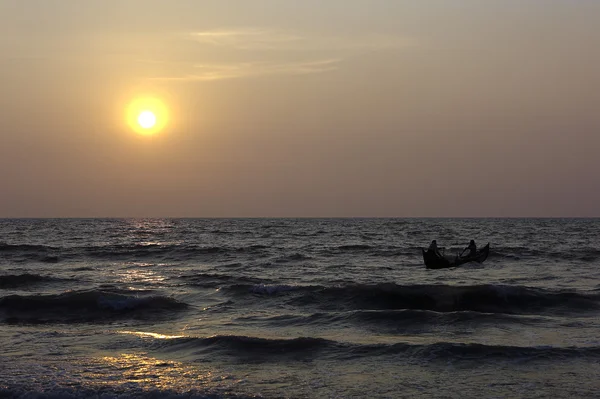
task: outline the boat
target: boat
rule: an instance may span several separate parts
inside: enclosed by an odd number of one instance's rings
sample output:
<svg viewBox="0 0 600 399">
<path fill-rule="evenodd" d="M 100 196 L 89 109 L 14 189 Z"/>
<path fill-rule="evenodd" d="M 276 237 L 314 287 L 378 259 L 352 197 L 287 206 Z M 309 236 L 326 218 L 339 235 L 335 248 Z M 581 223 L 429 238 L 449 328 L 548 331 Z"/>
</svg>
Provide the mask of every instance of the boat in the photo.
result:
<svg viewBox="0 0 600 399">
<path fill-rule="evenodd" d="M 453 261 L 446 258 L 437 252 L 429 250 L 422 249 L 424 263 L 428 269 L 438 269 L 456 267 L 460 266 L 466 263 L 473 262 L 481 263 L 485 261 L 489 254 L 489 243 L 475 253 L 475 255 L 462 257 L 457 255 Z"/>
</svg>

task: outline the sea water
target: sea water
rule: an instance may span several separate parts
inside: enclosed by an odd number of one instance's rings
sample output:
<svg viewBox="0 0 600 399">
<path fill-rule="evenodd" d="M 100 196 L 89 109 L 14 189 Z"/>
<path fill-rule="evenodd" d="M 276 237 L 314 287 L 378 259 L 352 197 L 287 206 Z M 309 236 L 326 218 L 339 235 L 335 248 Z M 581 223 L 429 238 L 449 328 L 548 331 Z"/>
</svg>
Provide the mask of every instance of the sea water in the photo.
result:
<svg viewBox="0 0 600 399">
<path fill-rule="evenodd" d="M 439 397 L 600 397 L 600 219 L 44 219 L 0 220 L 0 397 L 91 397 L 216 398 L 243 397 L 288 398 Z M 474 238 L 480 247 L 490 242 L 490 257 L 483 263 L 442 270 L 427 270 L 420 251 L 434 238 L 450 257 L 461 251 Z"/>
</svg>

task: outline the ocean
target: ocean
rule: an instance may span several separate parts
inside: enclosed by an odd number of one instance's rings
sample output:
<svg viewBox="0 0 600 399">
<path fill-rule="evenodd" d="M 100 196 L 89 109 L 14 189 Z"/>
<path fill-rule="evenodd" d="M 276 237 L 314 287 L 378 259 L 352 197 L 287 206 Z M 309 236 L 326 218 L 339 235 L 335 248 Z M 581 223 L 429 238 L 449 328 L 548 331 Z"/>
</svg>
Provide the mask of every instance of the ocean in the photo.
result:
<svg viewBox="0 0 600 399">
<path fill-rule="evenodd" d="M 600 219 L 0 219 L 0 397 L 5 398 L 114 398 L 397 398 L 428 397 L 493 398 L 600 397 Z M 426 270 L 420 251 L 434 239 L 451 255 L 462 250 L 473 238 L 481 248 L 489 241 L 491 250 L 487 261 L 444 270 Z"/>
</svg>

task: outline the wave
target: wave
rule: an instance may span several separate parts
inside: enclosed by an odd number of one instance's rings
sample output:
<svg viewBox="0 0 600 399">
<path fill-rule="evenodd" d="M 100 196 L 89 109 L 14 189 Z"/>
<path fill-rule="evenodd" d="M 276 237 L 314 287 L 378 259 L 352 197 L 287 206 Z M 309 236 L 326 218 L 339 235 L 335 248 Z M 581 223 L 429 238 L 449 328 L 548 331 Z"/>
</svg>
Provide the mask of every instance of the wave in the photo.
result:
<svg viewBox="0 0 600 399">
<path fill-rule="evenodd" d="M 96 247 L 85 247 L 81 249 L 87 256 L 98 258 L 118 258 L 134 256 L 138 258 L 147 258 L 164 257 L 176 259 L 191 259 L 195 257 L 200 257 L 220 255 L 227 255 L 243 253 L 258 254 L 265 254 L 270 248 L 264 245 L 253 244 L 242 246 L 206 246 L 190 244 L 173 244 L 149 243 L 147 244 L 117 245 L 112 245 Z"/>
<path fill-rule="evenodd" d="M 545 250 L 538 248 L 532 248 L 524 246 L 513 247 L 505 246 L 497 246 L 491 243 L 490 255 L 489 258 L 511 259 L 516 260 L 536 258 L 548 260 L 575 261 L 587 263 L 595 262 L 600 259 L 600 250 L 592 247 L 570 248 L 567 250 L 557 248 L 550 250 Z M 323 255 L 358 254 L 379 257 L 411 257 L 416 256 L 420 257 L 422 248 L 428 245 L 418 246 L 410 245 L 406 246 L 384 245 L 376 245 L 372 243 L 363 243 L 347 244 L 329 247 L 321 252 Z M 447 253 L 457 253 L 465 248 L 460 244 L 453 244 L 446 248 Z M 366 241 L 371 241 L 371 238 L 367 239 L 363 238 Z"/>
<path fill-rule="evenodd" d="M 280 257 L 276 259 L 275 260 L 276 263 L 282 263 L 295 262 L 312 259 L 312 257 L 305 254 L 297 253 L 294 253 Z"/>
<path fill-rule="evenodd" d="M 587 294 L 565 291 L 557 291 L 521 286 L 487 285 L 463 286 L 435 285 L 399 285 L 388 283 L 374 285 L 358 284 L 333 287 L 313 286 L 265 285 L 239 285 L 228 287 L 228 291 L 237 296 L 256 295 L 277 297 L 284 296 L 284 300 L 290 304 L 302 307 L 312 307 L 340 310 L 384 310 L 403 309 L 426 310 L 440 312 L 472 311 L 486 313 L 525 314 L 536 314 L 546 312 L 566 312 L 600 310 L 600 294 Z"/>
<path fill-rule="evenodd" d="M 216 255 L 227 252 L 227 248 L 218 246 L 204 246 L 188 245 L 166 244 L 148 243 L 150 244 L 116 245 L 111 245 L 95 247 L 86 247 L 81 249 L 84 255 L 95 258 L 106 259 L 120 259 L 124 258 L 128 259 L 132 257 L 139 259 L 155 258 L 172 259 L 187 259 L 196 256 Z"/>
<path fill-rule="evenodd" d="M 129 291 L 101 289 L 97 290 L 71 291 L 60 294 L 48 295 L 32 295 L 28 296 L 12 295 L 0 298 L 0 314 L 3 314 L 5 322 L 54 322 L 101 321 L 107 318 L 118 317 L 139 317 L 164 315 L 169 313 L 187 308 L 188 305 L 173 298 L 157 295 L 142 296 L 122 293 Z"/>
<path fill-rule="evenodd" d="M 290 339 L 273 339 L 247 336 L 225 335 L 219 335 L 205 338 L 194 337 L 176 338 L 167 340 L 161 339 L 152 340 L 155 349 L 171 352 L 183 352 L 185 356 L 194 355 L 212 356 L 216 355 L 267 361 L 272 360 L 280 360 L 287 357 L 292 359 L 324 357 L 342 359 L 360 358 L 378 356 L 399 355 L 408 359 L 421 359 L 429 361 L 440 360 L 494 360 L 499 359 L 544 360 L 575 358 L 600 358 L 600 347 L 567 347 L 535 346 L 529 347 L 486 345 L 482 344 L 441 342 L 432 344 L 411 344 L 405 343 L 383 344 L 366 344 L 348 343 L 313 337 L 302 337 Z"/>
<path fill-rule="evenodd" d="M 161 258 L 165 259 L 182 260 L 192 259 L 196 257 L 202 257 L 246 253 L 263 255 L 268 254 L 269 246 L 255 244 L 240 246 L 206 246 L 189 244 L 155 243 L 125 244 L 116 244 L 97 246 L 69 247 L 59 247 L 40 245 L 12 244 L 0 243 L 0 259 L 5 259 L 15 262 L 38 261 L 46 263 L 54 263 L 75 258 L 89 258 L 115 260 L 137 258 L 135 259 Z"/>
<path fill-rule="evenodd" d="M 62 279 L 60 279 L 48 276 L 44 276 L 36 274 L 24 273 L 25 274 L 11 275 L 6 275 L 0 276 L 0 289 L 13 288 L 17 288 L 30 285 L 58 281 Z"/>
<path fill-rule="evenodd" d="M 375 249 L 372 246 L 363 244 L 351 244 L 349 245 L 342 245 L 337 247 L 338 250 L 345 251 L 363 251 Z"/>
<path fill-rule="evenodd" d="M 381 331 L 381 328 L 392 330 L 396 332 L 400 330 L 405 331 L 421 332 L 433 328 L 437 328 L 441 325 L 456 325 L 460 323 L 496 324 L 501 323 L 512 324 L 534 324 L 547 321 L 546 318 L 465 311 L 449 312 L 446 313 L 422 310 L 359 310 L 343 312 L 319 312 L 307 315 L 286 314 L 268 317 L 252 316 L 245 316 L 237 319 L 246 323 L 257 323 L 261 325 L 286 327 L 295 326 L 304 326 L 308 325 L 338 327 L 342 325 L 352 324 L 365 328 L 376 328 L 376 331 Z"/>
<path fill-rule="evenodd" d="M 9 244 L 0 242 L 0 252 L 8 252 L 39 251 L 37 252 L 55 250 L 60 249 L 57 247 L 41 245 L 17 244 Z"/>
<path fill-rule="evenodd" d="M 57 263 L 61 260 L 57 254 L 60 250 L 60 248 L 51 246 L 22 244 L 9 244 L 0 242 L 0 257 L 11 261 L 20 263 L 30 261 L 36 261 L 46 263 Z"/>
<path fill-rule="evenodd" d="M 250 292 L 261 295 L 275 295 L 292 291 L 301 290 L 302 287 L 283 284 L 277 285 L 273 285 L 261 283 L 253 286 L 250 288 Z M 238 287 L 245 287 L 242 285 L 238 285 Z"/>
<path fill-rule="evenodd" d="M 73 268 L 72 270 L 76 272 L 81 271 L 93 271 L 95 270 L 94 267 L 88 266 L 83 266 L 81 267 Z"/>
<path fill-rule="evenodd" d="M 268 280 L 250 277 L 240 276 L 234 276 L 221 274 L 203 273 L 194 273 L 196 274 L 184 275 L 178 277 L 185 280 L 187 285 L 208 288 L 216 288 L 224 286 L 239 285 L 259 284 Z"/>
<path fill-rule="evenodd" d="M 522 246 L 514 246 L 516 247 L 501 246 L 495 247 L 491 246 L 490 256 L 518 260 L 530 258 L 567 261 L 577 261 L 585 263 L 589 263 L 594 262 L 600 259 L 600 249 L 589 247 L 578 247 L 570 248 L 567 250 L 544 250 Z"/>
<path fill-rule="evenodd" d="M 332 246 L 319 252 L 324 256 L 334 256 L 344 254 L 355 255 L 359 254 L 369 256 L 385 258 L 395 258 L 403 256 L 413 257 L 414 256 L 421 256 L 421 247 L 409 246 L 405 247 L 389 245 L 378 245 L 358 243 L 356 244 L 347 244 L 335 246 Z M 372 240 L 372 238 L 364 238 L 362 239 Z"/>
<path fill-rule="evenodd" d="M 104 383 L 101 387 L 93 388 L 62 386 L 58 383 L 53 384 L 42 388 L 38 386 L 33 387 L 21 384 L 17 385 L 12 385 L 4 384 L 0 385 L 0 397 L 5 398 L 70 398 L 74 399 L 101 398 L 129 399 L 136 398 L 175 399 L 256 399 L 263 397 L 259 395 L 251 395 L 235 394 L 230 392 L 222 393 L 217 392 L 213 389 L 207 388 L 203 390 L 195 389 L 191 389 L 180 391 L 169 389 L 147 389 L 132 384 L 125 387 L 122 385 L 112 385 L 108 383 Z"/>
<path fill-rule="evenodd" d="M 116 244 L 93 246 L 60 246 L 25 244 L 10 244 L 0 241 L 0 259 L 6 259 L 15 262 L 37 261 L 47 263 L 56 263 L 74 258 L 121 259 L 129 259 L 133 257 L 140 259 L 159 258 L 177 260 L 246 254 L 266 257 L 276 254 L 271 247 L 258 242 L 241 245 L 202 245 L 179 242 Z M 591 263 L 600 260 L 600 250 L 593 247 L 578 247 L 566 249 L 559 247 L 548 250 L 524 246 L 495 245 L 492 242 L 490 258 L 517 260 L 537 259 L 569 261 Z M 372 237 L 364 236 L 360 241 L 328 245 L 314 251 L 321 256 L 337 256 L 341 254 L 371 256 L 387 258 L 410 257 L 419 257 L 421 246 L 380 244 L 374 243 Z M 275 263 L 285 263 L 312 259 L 313 253 L 281 253 L 277 252 Z M 464 247 L 456 243 L 446 249 L 452 253 L 459 251 Z"/>
<path fill-rule="evenodd" d="M 156 339 L 151 339 L 151 347 L 156 350 L 166 351 L 171 354 L 180 353 L 185 356 L 204 355 L 213 359 L 215 355 L 222 356 L 229 356 L 252 359 L 253 362 L 270 358 L 283 358 L 291 356 L 308 357 L 314 357 L 318 351 L 329 349 L 335 346 L 335 342 L 320 338 L 303 337 L 292 339 L 272 339 L 246 336 L 224 335 L 219 335 L 205 338 L 189 337 L 175 338 L 166 340 Z"/>
</svg>

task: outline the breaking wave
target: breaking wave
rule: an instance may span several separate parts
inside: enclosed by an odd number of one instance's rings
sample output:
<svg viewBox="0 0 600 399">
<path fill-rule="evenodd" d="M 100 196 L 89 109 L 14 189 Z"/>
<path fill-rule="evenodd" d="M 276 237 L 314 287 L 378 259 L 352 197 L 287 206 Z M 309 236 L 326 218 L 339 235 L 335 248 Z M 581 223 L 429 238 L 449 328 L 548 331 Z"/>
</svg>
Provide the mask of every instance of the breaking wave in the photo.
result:
<svg viewBox="0 0 600 399">
<path fill-rule="evenodd" d="M 17 288 L 37 284 L 56 281 L 59 281 L 60 279 L 48 276 L 44 276 L 36 274 L 24 273 L 25 274 L 11 275 L 6 275 L 0 276 L 0 289 Z"/>
<path fill-rule="evenodd" d="M 389 283 L 385 284 L 367 285 L 359 284 L 334 287 L 314 286 L 268 285 L 238 285 L 227 288 L 234 295 L 242 296 L 250 294 L 271 297 L 284 297 L 285 301 L 298 306 L 314 306 L 318 308 L 352 310 L 386 310 L 403 309 L 424 310 L 441 312 L 471 311 L 487 313 L 524 314 L 537 314 L 545 312 L 563 312 L 600 310 L 600 294 L 587 294 L 565 291 L 556 291 L 520 286 L 488 285 L 462 286 L 434 285 L 398 285 Z"/>
<path fill-rule="evenodd" d="M 253 243 L 245 245 L 204 245 L 176 242 L 154 242 L 130 244 L 114 244 L 63 247 L 46 245 L 12 244 L 0 242 L 0 258 L 16 262 L 36 261 L 46 263 L 56 263 L 67 260 L 91 258 L 115 260 L 136 258 L 137 259 L 158 259 L 185 260 L 200 258 L 223 256 L 227 257 L 244 254 L 266 258 L 277 254 L 275 262 L 284 263 L 314 259 L 311 253 L 299 252 L 284 253 L 261 243 Z M 490 258 L 524 260 L 532 258 L 539 259 L 570 261 L 590 263 L 600 260 L 600 250 L 593 247 L 569 248 L 569 250 L 555 249 L 545 251 L 538 248 L 530 248 L 526 246 L 518 246 L 496 245 L 492 243 L 491 247 Z M 387 243 L 378 245 L 365 237 L 357 242 L 352 242 L 326 246 L 316 251 L 319 255 L 327 257 L 343 254 L 358 254 L 383 258 L 390 258 L 420 256 L 420 246 L 411 245 L 397 246 Z M 459 246 L 451 246 L 446 249 L 453 253 L 463 248 Z"/>
<path fill-rule="evenodd" d="M 342 328 L 349 324 L 368 329 L 374 329 L 379 332 L 383 329 L 396 332 L 400 331 L 417 333 L 437 328 L 442 325 L 460 325 L 460 323 L 493 324 L 517 324 L 532 325 L 547 322 L 545 317 L 522 316 L 503 314 L 484 313 L 468 311 L 448 312 L 440 312 L 421 310 L 358 310 L 343 312 L 319 312 L 307 315 L 287 314 L 266 317 L 254 316 L 245 316 L 237 319 L 242 322 L 253 323 L 266 327 L 273 326 L 281 327 L 300 326 L 329 326 L 333 328 Z"/>
<path fill-rule="evenodd" d="M 3 315 L 6 322 L 70 322 L 85 321 L 92 322 L 115 317 L 133 317 L 156 316 L 160 314 L 185 309 L 188 305 L 173 298 L 158 295 L 150 295 L 146 296 L 125 294 L 116 290 L 87 290 L 83 291 L 71 291 L 60 294 L 50 295 L 11 295 L 0 298 L 0 315 Z"/>
<path fill-rule="evenodd" d="M 245 285 L 258 284 L 265 281 L 265 279 L 241 276 L 233 276 L 224 274 L 202 273 L 196 273 L 192 274 L 184 275 L 178 277 L 186 281 L 186 284 L 192 286 L 208 288 L 216 288 L 224 286 L 239 285 Z"/>
<path fill-rule="evenodd" d="M 21 263 L 30 261 L 46 263 L 58 263 L 61 258 L 57 255 L 60 251 L 60 248 L 51 246 L 22 244 L 9 244 L 0 242 L 0 259 L 6 259 L 13 262 L 17 262 Z"/>
<path fill-rule="evenodd" d="M 407 359 L 421 359 L 429 361 L 440 360 L 446 361 L 511 359 L 528 360 L 545 360 L 575 358 L 600 358 L 600 347 L 568 347 L 530 346 L 526 347 L 442 342 L 431 344 L 413 344 L 405 343 L 383 344 L 361 344 L 340 342 L 321 338 L 303 337 L 288 339 L 272 339 L 247 336 L 225 335 L 219 335 L 205 338 L 188 337 L 153 341 L 156 348 L 170 353 L 181 352 L 186 356 L 193 355 L 206 356 L 221 355 L 265 361 L 281 359 L 287 357 L 294 359 L 305 358 L 327 357 L 345 359 L 392 355 L 398 355 Z"/>
<path fill-rule="evenodd" d="M 144 398 L 167 399 L 256 399 L 262 397 L 258 395 L 241 395 L 229 393 L 217 393 L 213 392 L 209 389 L 204 390 L 192 389 L 183 392 L 174 390 L 164 389 L 146 389 L 136 386 L 111 386 L 107 383 L 102 387 L 95 388 L 75 387 L 64 387 L 57 384 L 50 386 L 41 388 L 37 387 L 31 387 L 23 384 L 15 386 L 5 385 L 0 385 L 0 397 L 5 398 L 70 398 L 74 399 L 95 398 L 108 398 L 123 399 Z"/>
</svg>

